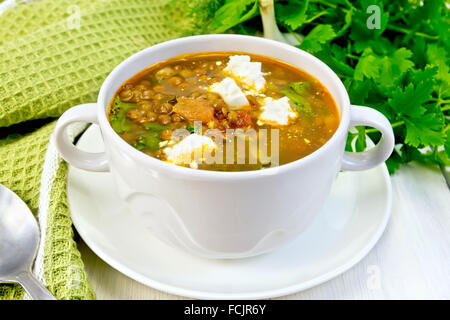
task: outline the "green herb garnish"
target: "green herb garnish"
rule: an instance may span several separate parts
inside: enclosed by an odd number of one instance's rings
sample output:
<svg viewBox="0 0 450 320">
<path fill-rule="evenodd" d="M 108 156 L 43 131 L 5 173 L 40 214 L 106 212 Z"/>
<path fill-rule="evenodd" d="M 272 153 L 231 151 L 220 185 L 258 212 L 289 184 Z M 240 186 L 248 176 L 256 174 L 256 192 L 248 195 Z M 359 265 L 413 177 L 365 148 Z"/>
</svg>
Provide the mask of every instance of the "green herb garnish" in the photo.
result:
<svg viewBox="0 0 450 320">
<path fill-rule="evenodd" d="M 134 104 L 121 102 L 120 98 L 117 96 L 112 107 L 110 110 L 111 117 L 110 118 L 112 128 L 118 133 L 121 134 L 127 132 L 131 127 L 131 122 L 126 116 L 127 111 L 136 107 Z"/>
<path fill-rule="evenodd" d="M 160 123 L 152 122 L 154 123 L 150 123 L 144 124 L 144 126 L 146 130 L 150 130 L 156 132 L 160 132 L 164 130 L 169 129 L 169 127 L 164 125 L 158 124 Z"/>
<path fill-rule="evenodd" d="M 310 104 L 307 100 L 304 95 L 309 89 L 311 85 L 309 82 L 294 82 L 296 83 L 291 83 L 285 88 L 280 91 L 289 98 L 294 105 L 298 112 L 304 114 L 310 114 L 312 110 Z"/>
<path fill-rule="evenodd" d="M 195 132 L 195 128 L 193 124 L 191 123 L 190 123 L 187 125 L 187 129 L 191 134 Z"/>
<path fill-rule="evenodd" d="M 137 149 L 139 150 L 148 149 L 152 151 L 155 151 L 159 149 L 159 143 L 162 141 L 157 133 L 150 133 L 148 134 L 139 136 L 133 146 Z"/>
</svg>

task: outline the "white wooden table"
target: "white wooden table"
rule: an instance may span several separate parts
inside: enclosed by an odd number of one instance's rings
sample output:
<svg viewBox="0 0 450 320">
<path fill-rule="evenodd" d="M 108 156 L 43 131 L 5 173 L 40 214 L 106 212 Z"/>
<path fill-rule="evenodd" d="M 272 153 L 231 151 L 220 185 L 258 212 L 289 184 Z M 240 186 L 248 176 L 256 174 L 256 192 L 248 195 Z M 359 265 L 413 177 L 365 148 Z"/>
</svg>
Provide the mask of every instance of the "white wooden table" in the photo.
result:
<svg viewBox="0 0 450 320">
<path fill-rule="evenodd" d="M 392 177 L 393 193 L 392 215 L 385 233 L 375 247 L 361 262 L 345 273 L 323 284 L 305 291 L 280 298 L 284 299 L 450 299 L 450 191 L 439 168 L 429 168 L 415 163 L 403 167 Z M 95 255 L 81 239 L 78 244 L 84 261 L 89 279 L 99 299 L 183 299 L 183 297 L 176 296 L 147 287 L 131 279 L 112 268 Z"/>
</svg>

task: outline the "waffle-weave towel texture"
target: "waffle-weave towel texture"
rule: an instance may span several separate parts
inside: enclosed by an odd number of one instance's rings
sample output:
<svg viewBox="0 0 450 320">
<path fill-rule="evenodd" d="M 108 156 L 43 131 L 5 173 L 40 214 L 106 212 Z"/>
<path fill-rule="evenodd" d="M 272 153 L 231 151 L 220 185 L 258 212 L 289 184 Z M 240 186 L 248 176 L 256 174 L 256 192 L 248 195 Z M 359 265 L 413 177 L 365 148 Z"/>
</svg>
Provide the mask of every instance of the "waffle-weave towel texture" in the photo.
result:
<svg viewBox="0 0 450 320">
<path fill-rule="evenodd" d="M 67 164 L 63 161 L 50 140 L 57 117 L 70 107 L 83 103 L 95 101 L 102 82 L 113 68 L 130 55 L 153 44 L 177 37 L 172 28 L 168 28 L 169 14 L 165 6 L 166 0 L 38 0 L 34 1 L 0 0 L 0 48 L 0 183 L 17 193 L 28 205 L 39 222 L 41 233 L 41 242 L 33 271 L 57 299 L 95 299 L 95 294 L 86 276 L 81 256 L 76 246 L 66 195 Z M 22 299 L 26 296 L 20 286 L 12 284 L 0 284 L 0 299 Z M 75 126 L 69 134 L 73 138 L 82 132 L 83 126 Z"/>
</svg>

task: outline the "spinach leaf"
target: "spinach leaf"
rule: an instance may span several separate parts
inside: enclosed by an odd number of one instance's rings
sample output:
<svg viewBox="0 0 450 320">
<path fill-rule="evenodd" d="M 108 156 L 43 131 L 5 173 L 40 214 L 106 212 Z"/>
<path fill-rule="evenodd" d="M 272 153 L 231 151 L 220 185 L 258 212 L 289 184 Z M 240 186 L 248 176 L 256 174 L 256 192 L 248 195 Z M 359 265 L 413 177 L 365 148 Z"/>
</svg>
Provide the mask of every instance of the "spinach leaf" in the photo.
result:
<svg viewBox="0 0 450 320">
<path fill-rule="evenodd" d="M 159 137 L 158 133 L 153 132 L 145 135 L 142 135 L 138 137 L 136 142 L 133 146 L 137 149 L 139 150 L 148 149 L 152 151 L 155 151 L 159 149 L 159 144 L 162 140 Z"/>
<path fill-rule="evenodd" d="M 154 122 L 150 123 L 148 123 L 144 125 L 145 129 L 148 130 L 156 132 L 160 132 L 169 128 L 168 126 L 162 125 L 158 123 Z"/>
<path fill-rule="evenodd" d="M 129 103 L 125 103 L 121 101 L 119 97 L 117 97 L 114 102 L 113 106 L 110 110 L 111 117 L 110 118 L 112 128 L 118 133 L 121 134 L 127 132 L 131 127 L 131 122 L 126 116 L 127 111 L 136 107 L 136 105 Z"/>
</svg>

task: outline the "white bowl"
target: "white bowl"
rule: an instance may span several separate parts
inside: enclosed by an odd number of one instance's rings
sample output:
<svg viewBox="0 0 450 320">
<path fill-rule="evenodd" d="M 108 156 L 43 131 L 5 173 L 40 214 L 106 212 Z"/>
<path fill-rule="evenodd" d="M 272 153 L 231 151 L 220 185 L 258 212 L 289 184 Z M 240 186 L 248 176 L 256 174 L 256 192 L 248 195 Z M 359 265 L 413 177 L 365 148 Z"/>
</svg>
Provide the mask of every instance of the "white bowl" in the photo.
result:
<svg viewBox="0 0 450 320">
<path fill-rule="evenodd" d="M 236 35 L 205 35 L 172 40 L 156 45 L 141 51 L 127 59 L 115 68 L 103 83 L 96 103 L 80 105 L 65 112 L 58 121 L 54 135 L 55 142 L 64 159 L 79 168 L 95 171 L 111 171 L 121 198 L 127 203 L 133 213 L 139 216 L 141 223 L 149 228 L 154 235 L 171 245 L 200 256 L 211 258 L 240 258 L 254 256 L 274 249 L 294 238 L 304 231 L 314 218 L 327 198 L 332 184 L 339 170 L 362 170 L 374 167 L 387 159 L 393 150 L 394 138 L 389 121 L 379 112 L 368 107 L 351 106 L 348 95 L 342 83 L 333 71 L 321 61 L 304 51 L 283 43 L 256 37 Z M 198 170 L 178 166 L 155 159 L 135 149 L 126 142 L 111 128 L 106 115 L 108 104 L 121 84 L 145 68 L 155 63 L 184 53 L 207 52 L 212 51 L 234 51 L 258 54 L 278 59 L 294 65 L 315 77 L 328 89 L 336 102 L 340 115 L 340 124 L 334 135 L 322 147 L 302 159 L 280 166 L 257 171 L 237 172 L 221 172 Z M 100 126 L 106 152 L 93 154 L 79 150 L 69 143 L 64 131 L 69 124 L 78 121 L 96 122 Z M 371 150 L 359 153 L 344 153 L 348 129 L 356 125 L 368 125 L 379 129 L 383 135 L 381 141 Z"/>
</svg>

